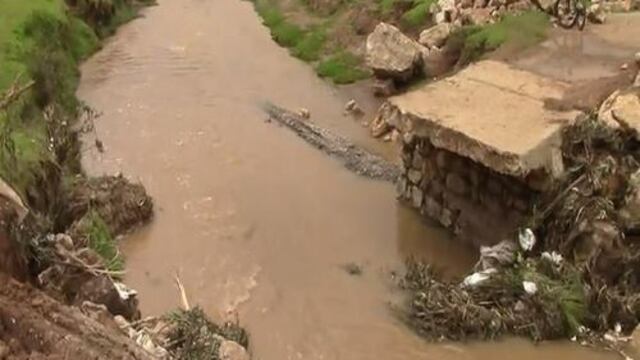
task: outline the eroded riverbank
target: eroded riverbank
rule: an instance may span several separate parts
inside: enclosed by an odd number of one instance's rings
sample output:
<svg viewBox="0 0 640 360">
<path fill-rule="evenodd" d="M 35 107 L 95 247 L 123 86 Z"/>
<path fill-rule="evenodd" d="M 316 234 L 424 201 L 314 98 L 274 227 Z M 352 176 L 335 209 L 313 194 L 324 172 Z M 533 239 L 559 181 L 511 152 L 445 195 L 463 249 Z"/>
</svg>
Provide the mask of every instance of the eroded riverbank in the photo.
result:
<svg viewBox="0 0 640 360">
<path fill-rule="evenodd" d="M 457 244 L 438 228 L 420 222 L 419 217 L 396 202 L 393 185 L 358 178 L 284 129 L 267 122 L 259 105 L 266 100 L 294 109 L 308 107 L 314 121 L 331 128 L 366 147 L 391 156 L 393 150 L 371 140 L 358 122 L 341 115 L 347 97 L 314 76 L 313 71 L 273 43 L 252 9 L 251 2 L 190 0 L 180 2 L 164 1 L 144 12 L 144 17 L 124 27 L 84 68 L 80 96 L 104 115 L 96 122 L 97 132 L 105 146 L 105 154 L 88 152 L 84 162 L 90 173 L 122 172 L 142 181 L 154 198 L 158 210 L 153 224 L 123 242 L 127 263 L 127 282 L 140 291 L 143 311 L 152 315 L 172 308 L 180 302 L 171 277 L 178 270 L 192 302 L 200 304 L 210 313 L 219 317 L 235 310 L 252 335 L 252 350 L 258 359 L 477 359 L 514 358 L 531 359 L 547 356 L 581 359 L 612 357 L 565 343 L 536 347 L 524 341 L 470 345 L 436 345 L 425 343 L 392 317 L 386 304 L 399 296 L 391 289 L 390 271 L 401 269 L 403 257 L 418 254 L 450 274 L 461 274 L 475 262 L 474 252 Z M 362 276 L 349 276 L 342 265 L 353 262 L 363 267 Z"/>
</svg>

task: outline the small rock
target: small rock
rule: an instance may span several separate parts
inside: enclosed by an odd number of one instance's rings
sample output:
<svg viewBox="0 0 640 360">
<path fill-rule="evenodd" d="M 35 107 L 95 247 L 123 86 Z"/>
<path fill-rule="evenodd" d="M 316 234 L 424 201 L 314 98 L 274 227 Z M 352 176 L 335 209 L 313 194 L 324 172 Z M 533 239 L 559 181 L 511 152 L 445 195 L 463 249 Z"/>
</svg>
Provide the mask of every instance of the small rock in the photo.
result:
<svg viewBox="0 0 640 360">
<path fill-rule="evenodd" d="M 405 176 L 401 176 L 397 182 L 396 185 L 396 194 L 398 198 L 402 198 L 406 192 L 407 190 L 407 179 Z"/>
<path fill-rule="evenodd" d="M 593 3 L 595 4 L 590 5 L 588 9 L 587 10 L 587 17 L 590 22 L 597 24 L 603 24 L 606 20 L 606 14 L 604 9 L 602 5 L 598 3 Z"/>
<path fill-rule="evenodd" d="M 431 27 L 421 32 L 419 38 L 419 43 L 429 48 L 438 47 L 442 47 L 451 33 L 453 26 L 447 23 L 442 23 Z"/>
<path fill-rule="evenodd" d="M 388 133 L 383 137 L 383 141 L 388 142 L 390 142 L 392 139 L 391 133 L 390 132 Z"/>
<path fill-rule="evenodd" d="M 305 119 L 309 119 L 310 117 L 310 111 L 308 109 L 304 108 L 300 108 L 298 111 L 298 115 L 303 118 Z"/>
<path fill-rule="evenodd" d="M 411 189 L 411 195 L 412 203 L 415 208 L 420 209 L 424 198 L 423 191 L 419 188 L 415 186 L 414 185 Z"/>
<path fill-rule="evenodd" d="M 426 196 L 425 199 L 425 208 L 426 215 L 435 220 L 439 219 L 441 215 L 442 209 L 441 205 L 434 199 L 430 196 Z"/>
<path fill-rule="evenodd" d="M 391 133 L 391 141 L 395 143 L 398 143 L 400 138 L 400 134 L 398 130 L 397 129 L 393 129 Z"/>
<path fill-rule="evenodd" d="M 492 18 L 492 9 L 488 8 L 478 8 L 476 9 L 471 9 L 465 10 L 462 15 L 465 24 L 474 25 L 483 25 L 491 22 Z"/>
<path fill-rule="evenodd" d="M 372 87 L 373 88 L 373 92 L 376 97 L 388 97 L 396 94 L 397 90 L 394 81 L 391 79 L 382 80 L 384 79 L 376 79 Z"/>
<path fill-rule="evenodd" d="M 220 345 L 218 352 L 219 358 L 222 360 L 250 360 L 250 357 L 246 349 L 239 344 L 233 341 L 229 340 L 223 340 Z"/>
<path fill-rule="evenodd" d="M 639 67 L 640 65 L 640 52 L 636 52 L 634 56 L 634 60 Z"/>
<path fill-rule="evenodd" d="M 418 170 L 414 170 L 412 169 L 408 171 L 408 177 L 411 182 L 412 183 L 417 185 L 418 184 L 419 184 L 422 178 L 422 172 Z"/>
<path fill-rule="evenodd" d="M 363 111 L 354 99 L 350 99 L 345 106 L 345 112 L 351 113 L 355 115 L 362 115 Z"/>
<path fill-rule="evenodd" d="M 441 11 L 434 14 L 434 22 L 437 24 L 441 24 L 449 22 L 450 20 L 448 13 L 449 12 L 443 11 Z"/>
<path fill-rule="evenodd" d="M 623 63 L 620 67 L 621 70 L 627 70 L 629 68 L 629 64 L 627 63 Z"/>
<path fill-rule="evenodd" d="M 384 117 L 379 114 L 371 123 L 370 125 L 371 133 L 374 138 L 379 138 L 383 136 L 388 133 L 391 129 L 390 125 L 385 121 Z"/>
</svg>

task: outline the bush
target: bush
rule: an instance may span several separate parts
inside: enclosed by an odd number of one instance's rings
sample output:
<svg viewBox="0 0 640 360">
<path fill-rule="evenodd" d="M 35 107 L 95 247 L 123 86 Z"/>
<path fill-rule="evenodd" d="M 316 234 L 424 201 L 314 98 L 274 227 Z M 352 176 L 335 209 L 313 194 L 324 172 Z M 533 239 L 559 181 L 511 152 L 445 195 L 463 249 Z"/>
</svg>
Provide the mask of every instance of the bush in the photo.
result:
<svg viewBox="0 0 640 360">
<path fill-rule="evenodd" d="M 369 72 L 360 68 L 360 60 L 353 54 L 346 52 L 339 52 L 319 63 L 316 70 L 319 76 L 330 78 L 337 84 L 345 84 L 354 82 L 369 77 Z"/>
</svg>

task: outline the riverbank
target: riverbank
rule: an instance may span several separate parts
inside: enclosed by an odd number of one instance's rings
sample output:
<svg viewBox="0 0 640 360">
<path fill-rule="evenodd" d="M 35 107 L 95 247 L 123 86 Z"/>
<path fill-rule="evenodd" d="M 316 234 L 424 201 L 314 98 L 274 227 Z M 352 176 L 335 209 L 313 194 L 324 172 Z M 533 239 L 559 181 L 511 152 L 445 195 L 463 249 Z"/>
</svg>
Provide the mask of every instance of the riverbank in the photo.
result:
<svg viewBox="0 0 640 360">
<path fill-rule="evenodd" d="M 141 1 L 64 2 L 58 1 L 0 2 L 0 121 L 2 125 L 0 156 L 1 193 L 0 220 L 0 270 L 3 274 L 0 298 L 0 358 L 23 358 L 35 356 L 78 359 L 95 358 L 145 359 L 165 358 L 171 353 L 177 360 L 202 352 L 217 354 L 225 339 L 238 335 L 238 325 L 229 323 L 221 327 L 209 322 L 197 308 L 177 313 L 176 317 L 161 319 L 171 330 L 161 337 L 153 333 L 142 340 L 143 330 L 128 323 L 141 319 L 136 293 L 121 282 L 125 267 L 117 238 L 148 222 L 153 215 L 153 203 L 142 185 L 134 184 L 120 175 L 87 177 L 80 163 L 81 154 L 87 149 L 81 144 L 80 135 L 92 131 L 96 114 L 75 96 L 80 77 L 79 64 L 100 47 L 103 39 L 113 33 L 118 26 L 134 18 L 141 7 L 150 3 Z M 184 331 L 210 326 L 206 340 L 193 336 L 183 340 Z M 101 141 L 97 138 L 92 147 L 102 149 Z M 247 336 L 242 332 L 242 343 L 247 346 Z M 154 345 L 158 338 L 166 340 Z"/>
<path fill-rule="evenodd" d="M 254 4 L 265 25 L 269 28 L 274 41 L 287 48 L 293 56 L 312 65 L 319 76 L 340 84 L 351 83 L 373 76 L 366 62 L 367 53 L 366 40 L 380 22 L 394 25 L 411 38 L 422 41 L 432 35 L 422 35 L 430 29 L 441 28 L 440 14 L 455 10 L 456 19 L 448 19 L 456 26 L 449 26 L 444 34 L 439 30 L 437 47 L 441 49 L 437 54 L 431 54 L 432 59 L 426 61 L 437 62 L 439 69 L 431 74 L 423 74 L 428 78 L 446 73 L 454 67 L 460 67 L 478 59 L 487 53 L 504 47 L 510 52 L 517 52 L 534 45 L 545 39 L 550 24 L 546 15 L 534 9 L 532 4 L 525 2 L 507 2 L 500 6 L 486 2 L 468 5 L 455 1 L 448 5 L 441 1 L 403 1 L 383 0 L 375 2 L 355 1 L 312 1 L 256 0 Z M 433 45 L 426 39 L 425 52 Z"/>
</svg>

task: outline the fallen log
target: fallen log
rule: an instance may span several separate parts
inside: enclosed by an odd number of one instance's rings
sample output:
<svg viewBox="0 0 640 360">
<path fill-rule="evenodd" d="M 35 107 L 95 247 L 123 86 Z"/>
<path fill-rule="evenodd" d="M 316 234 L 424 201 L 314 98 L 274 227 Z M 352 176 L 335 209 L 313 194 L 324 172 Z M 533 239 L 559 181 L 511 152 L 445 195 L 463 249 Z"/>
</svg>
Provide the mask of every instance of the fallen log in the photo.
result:
<svg viewBox="0 0 640 360">
<path fill-rule="evenodd" d="M 317 125 L 292 112 L 267 102 L 263 107 L 270 119 L 288 128 L 308 143 L 332 157 L 338 160 L 349 170 L 357 174 L 371 179 L 395 182 L 400 172 L 399 167 L 380 156 L 372 153 L 356 145 L 347 139 Z"/>
</svg>

